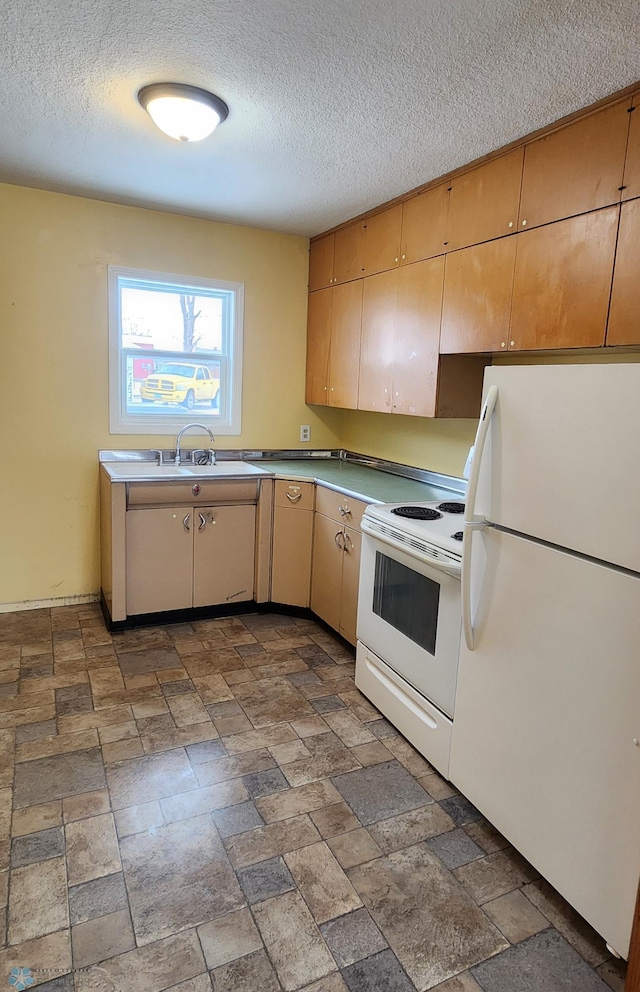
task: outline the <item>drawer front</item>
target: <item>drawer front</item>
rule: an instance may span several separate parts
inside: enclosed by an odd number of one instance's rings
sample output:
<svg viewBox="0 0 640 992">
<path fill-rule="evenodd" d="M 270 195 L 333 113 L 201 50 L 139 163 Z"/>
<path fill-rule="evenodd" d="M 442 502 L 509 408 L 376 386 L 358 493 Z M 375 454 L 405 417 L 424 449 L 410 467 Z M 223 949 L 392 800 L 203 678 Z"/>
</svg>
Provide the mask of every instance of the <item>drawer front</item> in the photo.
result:
<svg viewBox="0 0 640 992">
<path fill-rule="evenodd" d="M 359 529 L 363 513 L 367 504 L 359 500 L 319 485 L 316 494 L 316 510 L 337 522 Z"/>
<path fill-rule="evenodd" d="M 200 505 L 244 503 L 254 503 L 258 500 L 259 481 L 210 481 L 206 480 L 192 481 L 175 481 L 177 482 L 128 483 L 128 506 L 179 504 Z"/>
<path fill-rule="evenodd" d="M 276 481 L 275 488 L 275 505 L 281 507 L 290 507 L 311 510 L 314 508 L 314 493 L 315 487 L 314 483 L 289 482 L 285 481 Z"/>
</svg>

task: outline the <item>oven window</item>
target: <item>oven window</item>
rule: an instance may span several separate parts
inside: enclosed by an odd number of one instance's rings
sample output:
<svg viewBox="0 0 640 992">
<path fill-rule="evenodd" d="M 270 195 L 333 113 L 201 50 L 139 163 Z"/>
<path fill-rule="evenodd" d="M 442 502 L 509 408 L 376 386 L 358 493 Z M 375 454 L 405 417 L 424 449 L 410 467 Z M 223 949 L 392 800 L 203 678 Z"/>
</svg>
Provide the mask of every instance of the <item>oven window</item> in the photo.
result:
<svg viewBox="0 0 640 992">
<path fill-rule="evenodd" d="M 435 655 L 440 587 L 438 583 L 410 568 L 379 552 L 376 553 L 373 605 L 373 611 L 380 617 L 432 655 Z"/>
</svg>

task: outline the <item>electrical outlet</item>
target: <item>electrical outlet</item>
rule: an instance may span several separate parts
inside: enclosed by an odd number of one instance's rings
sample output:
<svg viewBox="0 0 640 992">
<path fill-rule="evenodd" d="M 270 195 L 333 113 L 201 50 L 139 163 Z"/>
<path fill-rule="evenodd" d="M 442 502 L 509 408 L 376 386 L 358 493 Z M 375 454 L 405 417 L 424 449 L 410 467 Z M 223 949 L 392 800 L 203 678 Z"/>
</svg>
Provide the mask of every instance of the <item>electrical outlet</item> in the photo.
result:
<svg viewBox="0 0 640 992">
<path fill-rule="evenodd" d="M 310 442 L 310 425 L 300 425 L 300 442 Z"/>
</svg>

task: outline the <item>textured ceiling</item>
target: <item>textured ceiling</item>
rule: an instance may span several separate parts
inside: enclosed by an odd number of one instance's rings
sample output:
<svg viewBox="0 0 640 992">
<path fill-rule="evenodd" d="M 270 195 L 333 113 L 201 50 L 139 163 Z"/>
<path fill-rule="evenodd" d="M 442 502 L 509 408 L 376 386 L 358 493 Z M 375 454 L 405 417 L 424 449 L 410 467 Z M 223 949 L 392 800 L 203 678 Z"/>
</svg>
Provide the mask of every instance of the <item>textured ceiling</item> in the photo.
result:
<svg viewBox="0 0 640 992">
<path fill-rule="evenodd" d="M 637 80 L 640 75 L 640 0 L 209 0 L 16 0 L 5 3 L 0 28 L 0 180 L 76 193 L 308 235 L 327 228 L 444 173 Z M 217 92 L 230 106 L 230 117 L 210 139 L 182 146 L 161 134 L 135 100 L 141 85 L 164 80 L 188 82 Z"/>
</svg>

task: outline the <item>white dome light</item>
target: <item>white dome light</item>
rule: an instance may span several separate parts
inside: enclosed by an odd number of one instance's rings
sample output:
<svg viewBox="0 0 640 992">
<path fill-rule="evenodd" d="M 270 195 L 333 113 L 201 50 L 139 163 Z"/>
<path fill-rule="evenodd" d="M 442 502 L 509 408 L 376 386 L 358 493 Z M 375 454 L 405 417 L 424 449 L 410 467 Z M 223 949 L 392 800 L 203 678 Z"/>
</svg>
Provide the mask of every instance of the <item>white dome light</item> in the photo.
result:
<svg viewBox="0 0 640 992">
<path fill-rule="evenodd" d="M 221 99 L 205 90 L 185 84 L 171 83 L 159 83 L 144 87 L 138 94 L 138 99 L 143 108 L 147 111 L 159 129 L 176 140 L 188 142 L 201 140 L 210 135 L 217 126 L 225 120 L 228 115 L 228 107 Z"/>
</svg>

